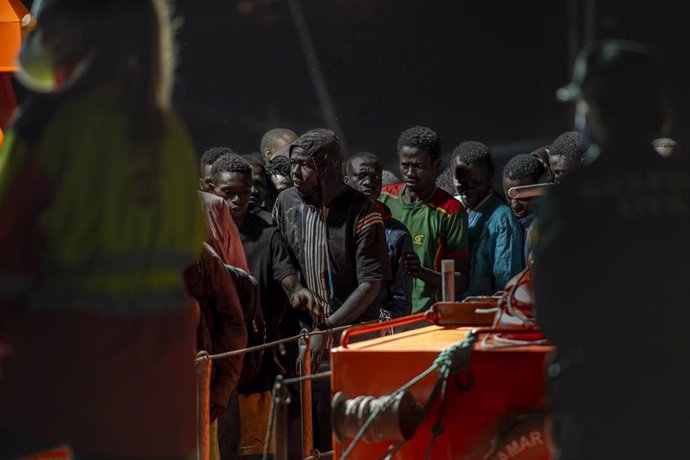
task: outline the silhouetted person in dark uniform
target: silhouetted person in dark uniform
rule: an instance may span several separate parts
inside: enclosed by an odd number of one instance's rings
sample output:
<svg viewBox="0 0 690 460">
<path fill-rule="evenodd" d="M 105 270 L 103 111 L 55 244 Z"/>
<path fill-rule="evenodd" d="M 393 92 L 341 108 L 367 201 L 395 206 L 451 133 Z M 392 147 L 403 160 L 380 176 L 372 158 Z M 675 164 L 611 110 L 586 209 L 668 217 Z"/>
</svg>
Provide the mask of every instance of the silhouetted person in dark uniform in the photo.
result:
<svg viewBox="0 0 690 460">
<path fill-rule="evenodd" d="M 661 157 L 649 143 L 659 135 L 666 117 L 657 58 L 653 50 L 641 44 L 623 41 L 605 41 L 581 52 L 576 61 L 573 82 L 558 92 L 560 99 L 577 101 L 577 125 L 594 144 L 586 156 L 588 165 L 568 174 L 545 198 L 538 220 L 539 240 L 535 250 L 534 282 L 538 324 L 557 348 L 557 357 L 548 369 L 552 399 L 557 415 L 554 433 L 561 460 L 688 458 L 685 432 L 690 423 L 690 333 L 690 303 L 682 291 L 690 276 L 690 174 L 683 164 Z"/>
</svg>

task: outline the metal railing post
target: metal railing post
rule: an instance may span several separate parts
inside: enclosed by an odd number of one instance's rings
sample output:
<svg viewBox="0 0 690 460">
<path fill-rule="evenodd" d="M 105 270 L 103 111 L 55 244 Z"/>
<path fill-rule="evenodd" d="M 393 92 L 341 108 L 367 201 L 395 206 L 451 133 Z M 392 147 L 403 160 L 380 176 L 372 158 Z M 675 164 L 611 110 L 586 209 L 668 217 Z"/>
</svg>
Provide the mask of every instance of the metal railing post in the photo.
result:
<svg viewBox="0 0 690 460">
<path fill-rule="evenodd" d="M 288 460 L 288 406 L 290 402 L 290 396 L 288 387 L 283 381 L 282 376 L 277 376 L 274 388 L 273 399 L 275 419 L 274 432 L 274 460 Z"/>
<path fill-rule="evenodd" d="M 212 361 L 208 358 L 209 354 L 205 351 L 200 351 L 197 355 L 196 367 L 197 385 L 197 460 L 209 460 L 210 456 L 210 389 Z"/>
<path fill-rule="evenodd" d="M 443 259 L 442 262 L 442 300 L 446 302 L 455 301 L 455 261 L 452 259 Z"/>
<path fill-rule="evenodd" d="M 312 406 L 312 384 L 311 379 L 305 379 L 300 384 L 301 408 L 301 421 L 302 443 L 302 449 L 303 457 L 307 457 L 312 454 L 313 444 Z M 311 354 L 310 337 L 306 334 L 300 341 L 300 348 L 303 348 L 303 357 L 301 362 L 300 377 L 308 377 L 312 374 L 311 369 Z M 308 331 L 304 330 L 301 332 L 305 333 Z"/>
</svg>

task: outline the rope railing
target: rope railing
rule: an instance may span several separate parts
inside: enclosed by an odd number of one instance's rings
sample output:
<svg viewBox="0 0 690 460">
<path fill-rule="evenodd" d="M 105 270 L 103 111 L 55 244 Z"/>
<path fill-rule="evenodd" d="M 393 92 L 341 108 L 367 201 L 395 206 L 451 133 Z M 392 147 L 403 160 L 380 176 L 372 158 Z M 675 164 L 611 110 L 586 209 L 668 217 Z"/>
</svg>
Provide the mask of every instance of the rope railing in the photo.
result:
<svg viewBox="0 0 690 460">
<path fill-rule="evenodd" d="M 331 328 L 330 329 L 307 331 L 291 337 L 280 339 L 251 347 L 249 347 L 211 355 L 207 354 L 196 358 L 195 362 L 199 362 L 213 360 L 242 355 L 271 348 L 283 344 L 299 340 L 301 338 L 307 339 L 308 338 L 315 335 L 332 334 L 344 331 L 349 328 L 356 326 L 361 326 L 379 323 L 378 319 L 373 321 L 365 322 Z"/>
<path fill-rule="evenodd" d="M 283 380 L 283 384 L 294 384 L 303 382 L 309 380 L 314 380 L 330 378 L 331 374 L 331 370 L 319 373 L 313 374 L 297 377 Z"/>
<path fill-rule="evenodd" d="M 271 416 L 267 428 L 265 449 L 272 434 L 275 438 L 275 458 L 287 458 L 287 448 L 285 437 L 276 435 L 287 430 L 284 419 L 287 415 L 286 407 L 290 402 L 290 396 L 285 390 L 287 385 L 302 384 L 301 398 L 303 417 L 302 450 L 304 459 L 318 459 L 332 454 L 331 452 L 323 453 L 313 450 L 311 431 L 311 412 L 310 401 L 310 381 L 331 378 L 331 371 L 312 374 L 308 357 L 302 363 L 302 375 L 287 379 L 279 378 L 279 387 L 282 393 L 277 393 L 275 386 L 271 406 Z M 211 355 L 201 352 L 195 360 L 196 365 L 201 367 L 199 377 L 200 385 L 199 392 L 202 393 L 210 383 L 210 361 L 267 349 L 286 343 L 302 340 L 306 342 L 305 354 L 309 355 L 309 339 L 316 335 L 334 334 L 348 330 L 341 338 L 341 344 L 346 347 L 353 336 L 374 333 L 382 321 L 375 320 L 356 324 L 336 327 L 328 329 L 311 331 L 303 330 L 300 334 L 251 347 Z M 208 427 L 208 407 L 204 407 L 208 402 L 208 392 L 207 387 L 204 395 L 199 398 L 200 421 L 199 445 L 198 458 L 204 460 L 209 459 L 207 431 Z M 384 322 L 394 326 L 423 321 L 434 323 L 433 311 L 407 317 Z M 504 329 L 488 328 L 472 329 L 471 335 L 482 335 L 508 331 Z M 350 454 L 357 442 L 352 442 L 345 453 L 345 459 Z M 273 414 L 274 404 L 278 404 L 279 414 Z M 509 332 L 519 334 L 527 331 L 511 330 Z M 432 366 L 428 372 L 435 370 L 438 366 Z M 266 449 L 263 456 L 267 457 L 268 453 Z M 280 426 L 274 426 L 277 421 Z M 353 326 L 360 326 L 353 330 Z"/>
<path fill-rule="evenodd" d="M 316 460 L 328 458 L 332 458 L 334 451 L 321 452 L 317 449 L 315 449 L 313 453 L 309 456 L 304 458 L 303 460 Z"/>
</svg>

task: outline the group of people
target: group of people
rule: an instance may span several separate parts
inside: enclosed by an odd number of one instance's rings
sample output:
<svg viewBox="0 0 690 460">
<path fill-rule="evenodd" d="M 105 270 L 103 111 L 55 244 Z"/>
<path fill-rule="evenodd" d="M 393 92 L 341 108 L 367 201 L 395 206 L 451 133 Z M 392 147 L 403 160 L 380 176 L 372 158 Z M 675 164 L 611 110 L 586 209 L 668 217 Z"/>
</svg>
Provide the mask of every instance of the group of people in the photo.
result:
<svg viewBox="0 0 690 460">
<path fill-rule="evenodd" d="M 239 155 L 227 147 L 210 149 L 202 156 L 200 187 L 224 199 L 239 231 L 252 275 L 257 278 L 270 341 L 303 329 L 324 329 L 374 320 L 385 320 L 423 311 L 440 299 L 442 259 L 453 259 L 458 300 L 474 296 L 490 296 L 502 290 L 508 281 L 533 263 L 532 248 L 538 243 L 540 221 L 536 218 L 541 199 L 508 197 L 510 188 L 541 184 L 557 185 L 593 161 L 590 140 L 580 132 L 569 131 L 557 136 L 549 145 L 510 158 L 502 169 L 501 190 L 494 186 L 495 162 L 487 145 L 476 141 L 461 142 L 452 152 L 449 167 L 442 168 L 440 137 L 429 127 L 416 126 L 401 132 L 396 148 L 400 179 L 393 172 L 384 170 L 379 156 L 365 151 L 341 159 L 339 138 L 330 130 L 316 129 L 299 136 L 289 129 L 271 129 L 261 141 L 262 156 L 257 154 Z M 263 385 L 248 389 L 240 386 L 240 420 L 267 420 L 268 395 L 274 376 L 294 370 L 295 350 L 264 357 Z M 315 441 L 324 450 L 330 447 L 329 385 L 314 384 Z M 330 336 L 313 336 L 311 361 L 315 370 L 329 370 L 328 349 L 335 344 Z M 659 158 L 680 157 L 677 143 L 661 137 L 649 144 Z M 262 403 L 242 402 L 257 392 L 263 392 Z M 262 439 L 255 430 L 251 439 Z"/>
<path fill-rule="evenodd" d="M 457 301 L 470 296 L 493 296 L 528 265 L 530 249 L 526 236 L 534 232 L 535 210 L 531 199 L 506 199 L 511 187 L 556 182 L 583 165 L 588 146 L 582 135 L 573 131 L 558 136 L 550 145 L 511 158 L 502 170 L 502 191 L 493 188 L 494 161 L 487 145 L 476 141 L 464 141 L 453 150 L 449 168 L 442 168 L 440 137 L 429 127 L 415 126 L 401 133 L 396 147 L 401 180 L 388 170 L 385 184 L 381 158 L 371 152 L 360 152 L 342 159 L 339 139 L 334 132 L 319 128 L 299 136 L 292 130 L 280 128 L 269 130 L 261 139 L 261 153 L 239 154 L 228 147 L 213 147 L 201 155 L 199 193 L 223 199 L 232 222 L 220 231 L 242 242 L 242 251 L 232 251 L 235 257 L 243 252 L 248 270 L 258 283 L 258 297 L 269 341 L 297 334 L 302 329 L 324 329 L 375 320 L 385 320 L 423 311 L 440 298 L 442 259 L 454 259 Z M 264 422 L 268 420 L 272 384 L 277 374 L 294 374 L 299 350 L 291 343 L 264 354 L 260 372 L 237 388 L 239 405 L 214 400 L 215 408 L 228 407 L 240 414 L 241 436 L 235 416 L 221 415 L 219 433 L 227 433 L 231 425 L 236 435 L 220 440 L 221 451 L 231 448 L 246 454 L 261 454 Z M 313 399 L 317 445 L 324 450 L 330 447 L 329 386 L 315 382 Z M 310 338 L 313 370 L 329 370 L 328 349 L 334 345 L 332 336 L 315 335 Z M 441 179 L 450 172 L 452 190 Z M 212 249 L 213 244 L 205 249 L 220 256 L 222 249 Z M 225 374 L 218 372 L 214 381 L 219 382 Z M 231 330 L 221 328 L 219 334 L 230 334 Z M 221 263 L 233 265 L 221 256 Z"/>
<path fill-rule="evenodd" d="M 195 197 L 195 150 L 185 129 L 170 107 L 171 29 L 165 1 L 64 1 L 34 2 L 34 22 L 20 54 L 20 79 L 33 89 L 53 93 L 26 100 L 7 133 L 0 156 L 0 458 L 15 458 L 63 443 L 70 444 L 77 458 L 185 458 L 193 450 L 195 426 L 193 351 L 222 352 L 314 330 L 404 316 L 423 311 L 440 298 L 442 259 L 454 260 L 457 298 L 494 294 L 526 266 L 533 267 L 537 322 L 558 351 L 548 370 L 557 422 L 553 430 L 561 459 L 634 458 L 676 458 L 684 449 L 684 430 L 689 422 L 687 305 L 678 289 L 686 282 L 690 255 L 690 174 L 673 141 L 659 137 L 667 123 L 656 54 L 645 46 L 628 42 L 603 42 L 579 56 L 572 84 L 559 90 L 559 97 L 576 102 L 578 132 L 565 132 L 546 147 L 512 157 L 502 170 L 502 187 L 492 187 L 495 164 L 487 145 L 471 140 L 455 147 L 446 173 L 442 169 L 440 137 L 431 128 L 416 126 L 402 132 L 395 147 L 401 180 L 382 168 L 382 159 L 366 151 L 342 159 L 338 135 L 322 128 L 299 135 L 288 129 L 270 130 L 260 142 L 260 153 L 241 155 L 224 146 L 210 149 L 201 157 L 198 192 Z M 271 385 L 276 375 L 296 374 L 301 350 L 291 343 L 270 350 L 214 360 L 209 398 L 217 448 L 222 458 L 258 454 L 263 448 Z M 313 384 L 314 442 L 322 451 L 330 448 L 330 389 L 327 380 Z M 311 337 L 312 370 L 326 370 L 336 337 L 322 333 Z M 536 200 L 505 198 L 510 187 L 556 182 L 536 211 Z M 129 33 L 118 33 L 126 17 Z M 661 327 L 648 328 L 652 317 Z"/>
</svg>

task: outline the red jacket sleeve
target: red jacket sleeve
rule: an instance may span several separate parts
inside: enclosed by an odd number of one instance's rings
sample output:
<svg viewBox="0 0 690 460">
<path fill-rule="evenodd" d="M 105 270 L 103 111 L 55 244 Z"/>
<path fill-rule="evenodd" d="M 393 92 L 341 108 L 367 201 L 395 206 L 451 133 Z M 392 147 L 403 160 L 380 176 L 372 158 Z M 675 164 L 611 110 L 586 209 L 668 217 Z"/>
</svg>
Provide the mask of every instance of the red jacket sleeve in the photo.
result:
<svg viewBox="0 0 690 460">
<path fill-rule="evenodd" d="M 219 258 L 205 248 L 200 256 L 197 273 L 192 270 L 187 271 L 187 283 L 192 294 L 199 303 L 201 311 L 200 326 L 198 330 L 200 347 L 208 348 L 208 353 L 215 354 L 240 349 L 247 345 L 247 333 L 242 310 L 236 287 Z M 211 384 L 211 401 L 226 408 L 231 393 L 237 386 L 242 366 L 243 356 L 234 356 L 213 361 L 214 373 Z"/>
</svg>

